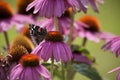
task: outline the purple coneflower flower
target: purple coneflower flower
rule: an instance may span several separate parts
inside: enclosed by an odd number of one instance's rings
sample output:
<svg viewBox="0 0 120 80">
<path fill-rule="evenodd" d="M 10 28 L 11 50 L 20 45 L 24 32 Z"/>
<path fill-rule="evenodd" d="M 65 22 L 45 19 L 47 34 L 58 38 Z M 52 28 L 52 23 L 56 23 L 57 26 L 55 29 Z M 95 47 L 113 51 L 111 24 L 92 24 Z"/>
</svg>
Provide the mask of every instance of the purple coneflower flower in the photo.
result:
<svg viewBox="0 0 120 80">
<path fill-rule="evenodd" d="M 49 58 L 54 57 L 54 58 L 56 61 L 57 62 L 61 60 L 62 62 L 66 62 L 71 60 L 72 56 L 71 50 L 70 49 L 67 44 L 66 45 L 63 41 L 63 37 L 61 33 L 56 31 L 51 31 L 49 32 L 48 32 L 46 36 L 44 41 L 39 44 L 32 52 L 33 54 L 33 52 L 41 57 L 44 61 L 48 61 Z"/>
<path fill-rule="evenodd" d="M 0 32 L 6 31 L 10 29 L 11 28 L 11 24 L 13 13 L 12 9 L 11 8 L 6 2 L 2 1 L 0 1 Z"/>
<path fill-rule="evenodd" d="M 28 53 L 27 49 L 23 46 L 21 45 L 17 45 L 15 46 L 10 48 L 9 52 L 9 56 L 10 56 L 12 57 L 8 58 L 11 63 L 15 63 L 13 62 L 18 63 L 20 59 L 23 55 L 24 55 Z"/>
<path fill-rule="evenodd" d="M 23 58 L 20 59 L 20 63 L 14 67 L 13 68 L 11 71 L 10 78 L 10 80 L 18 80 L 16 79 L 23 80 L 42 80 L 39 78 L 44 78 L 46 80 L 51 80 L 50 75 L 50 74 L 47 69 L 43 66 L 39 64 L 39 59 L 40 61 L 39 57 L 33 54 L 27 54 L 21 57 Z"/>
<path fill-rule="evenodd" d="M 102 34 L 101 30 L 100 29 L 100 24 L 98 20 L 94 17 L 92 16 L 86 15 L 82 17 L 81 17 L 79 21 L 78 22 L 78 23 L 81 22 L 87 25 L 88 26 L 83 26 L 83 30 L 80 30 L 79 32 L 79 29 L 76 29 L 77 32 L 78 30 L 78 36 L 79 36 L 83 38 L 84 38 L 97 42 L 99 42 L 99 40 L 98 36 Z"/>
<path fill-rule="evenodd" d="M 67 1 L 68 0 L 35 0 L 30 4 L 29 4 L 26 10 L 28 11 L 29 10 L 33 7 L 35 8 L 33 13 L 35 14 L 37 13 L 41 14 L 39 15 L 42 16 L 50 18 L 56 16 L 56 17 L 60 17 L 65 11 L 68 7 L 69 5 Z"/>
<path fill-rule="evenodd" d="M 116 71 L 120 71 L 120 66 L 116 68 L 115 68 L 108 72 L 108 73 L 112 73 Z M 116 80 L 120 80 L 120 72 L 119 72 L 117 76 Z"/>
<path fill-rule="evenodd" d="M 115 37 L 106 42 L 102 47 L 102 49 L 106 51 L 106 50 L 110 50 L 112 52 L 110 53 L 115 53 L 115 54 L 117 58 L 120 54 L 120 36 L 116 37 Z"/>
</svg>

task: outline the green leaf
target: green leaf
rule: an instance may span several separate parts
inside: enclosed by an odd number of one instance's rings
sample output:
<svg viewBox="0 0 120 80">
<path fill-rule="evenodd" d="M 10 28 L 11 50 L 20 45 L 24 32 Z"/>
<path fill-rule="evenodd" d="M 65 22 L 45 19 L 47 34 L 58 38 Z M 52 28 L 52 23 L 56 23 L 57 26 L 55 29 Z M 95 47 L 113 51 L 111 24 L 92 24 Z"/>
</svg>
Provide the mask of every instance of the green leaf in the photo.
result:
<svg viewBox="0 0 120 80">
<path fill-rule="evenodd" d="M 91 56 L 90 52 L 86 49 L 82 47 L 78 49 L 80 50 L 79 51 L 83 54 L 89 59 L 94 62 L 95 60 L 96 59 L 92 56 Z"/>
<path fill-rule="evenodd" d="M 102 80 L 102 78 L 94 67 L 92 67 L 86 64 L 73 64 L 74 69 L 81 74 L 91 79 L 92 80 Z"/>
</svg>

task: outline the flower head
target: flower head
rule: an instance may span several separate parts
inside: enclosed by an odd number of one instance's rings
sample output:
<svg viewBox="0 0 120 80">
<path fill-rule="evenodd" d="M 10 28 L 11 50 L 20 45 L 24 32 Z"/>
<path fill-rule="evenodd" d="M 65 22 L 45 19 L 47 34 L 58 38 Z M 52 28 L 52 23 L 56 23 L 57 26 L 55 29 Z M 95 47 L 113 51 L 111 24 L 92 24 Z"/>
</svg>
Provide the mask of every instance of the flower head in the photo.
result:
<svg viewBox="0 0 120 80">
<path fill-rule="evenodd" d="M 53 31 L 49 31 L 45 38 L 46 41 L 57 42 L 62 42 L 63 41 L 63 37 L 61 33 L 59 32 Z"/>
<path fill-rule="evenodd" d="M 39 57 L 35 55 L 31 54 L 32 55 L 26 54 L 28 55 L 23 56 L 20 61 L 21 64 L 25 67 L 30 67 L 28 66 L 34 67 L 39 65 Z"/>
<path fill-rule="evenodd" d="M 53 56 L 54 58 L 57 62 L 61 60 L 62 62 L 66 62 L 71 60 L 72 56 L 71 50 L 70 49 L 67 44 L 66 45 L 63 41 L 63 38 L 61 33 L 56 31 L 50 31 L 46 36 L 44 41 L 39 44 L 32 52 L 33 53 L 34 53 L 40 56 L 44 61 L 49 61 L 47 60 Z"/>
<path fill-rule="evenodd" d="M 0 1 L 0 32 L 7 31 L 11 26 L 11 22 L 12 20 L 11 19 L 13 15 L 13 13 L 12 8 L 9 6 L 10 5 L 3 1 Z"/>
<path fill-rule="evenodd" d="M 25 47 L 30 54 L 31 52 L 34 48 L 34 46 L 32 42 L 31 43 L 31 39 L 30 41 L 26 36 L 20 35 L 16 37 L 13 41 L 11 47 L 15 47 L 19 45 L 21 45 Z"/>
<path fill-rule="evenodd" d="M 11 56 L 11 58 L 9 60 L 13 62 L 17 62 L 18 63 L 20 59 L 23 55 L 28 53 L 27 49 L 23 46 L 22 45 L 19 45 L 12 47 L 9 52 L 9 53 Z"/>
<path fill-rule="evenodd" d="M 119 37 L 115 37 L 106 42 L 102 47 L 102 49 L 106 51 L 106 50 L 110 50 L 112 52 L 110 53 L 115 53 L 116 57 L 119 57 L 120 55 L 120 37 L 118 36 Z"/>
<path fill-rule="evenodd" d="M 50 75 L 50 74 L 47 69 L 43 66 L 39 64 L 39 59 L 40 61 L 39 57 L 33 54 L 27 54 L 21 57 L 23 58 L 20 59 L 20 63 L 14 67 L 13 68 L 11 71 L 10 76 L 10 80 L 17 80 L 15 79 L 24 80 L 42 80 L 40 78 L 42 77 L 46 80 L 51 80 Z"/>
<path fill-rule="evenodd" d="M 100 24 L 98 20 L 94 17 L 92 16 L 86 15 L 80 18 L 81 23 L 82 22 L 87 25 L 89 26 L 86 28 L 85 29 L 92 32 L 99 32 L 100 30 Z"/>
<path fill-rule="evenodd" d="M 98 36 L 102 34 L 101 30 L 100 29 L 100 24 L 98 20 L 98 19 L 93 16 L 86 15 L 82 17 L 79 19 L 80 20 L 76 22 L 79 23 L 80 22 L 81 24 L 81 22 L 85 24 L 85 26 L 83 26 L 83 30 L 79 31 L 81 30 L 77 29 L 75 30 L 78 31 L 78 36 L 89 39 L 90 40 L 97 42 L 99 42 L 99 40 Z"/>
</svg>

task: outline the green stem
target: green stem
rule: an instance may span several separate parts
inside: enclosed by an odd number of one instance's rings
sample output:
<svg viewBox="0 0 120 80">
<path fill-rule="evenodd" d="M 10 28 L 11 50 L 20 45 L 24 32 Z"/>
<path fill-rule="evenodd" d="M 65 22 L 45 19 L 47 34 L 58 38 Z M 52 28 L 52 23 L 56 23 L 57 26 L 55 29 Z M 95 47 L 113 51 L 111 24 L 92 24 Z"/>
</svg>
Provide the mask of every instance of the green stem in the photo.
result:
<svg viewBox="0 0 120 80">
<path fill-rule="evenodd" d="M 54 57 L 52 55 L 51 62 L 51 76 L 52 80 L 53 80 L 53 76 L 55 75 L 53 75 L 54 67 Z"/>
<path fill-rule="evenodd" d="M 75 13 L 71 12 L 71 20 L 70 27 L 70 31 L 68 43 L 69 47 L 71 45 L 72 41 L 73 30 L 74 20 L 74 14 Z"/>
<path fill-rule="evenodd" d="M 4 31 L 4 35 L 7 47 L 8 50 L 9 48 L 9 40 L 8 35 L 6 31 Z"/>
<path fill-rule="evenodd" d="M 73 80 L 76 73 L 75 69 L 74 71 L 73 68 L 69 68 L 67 72 L 67 80 Z"/>
<path fill-rule="evenodd" d="M 64 65 L 61 61 L 62 71 L 62 80 L 65 80 L 65 74 Z"/>
<path fill-rule="evenodd" d="M 59 28 L 58 21 L 57 17 L 54 16 L 54 24 L 57 32 L 58 30 L 59 32 Z"/>
<path fill-rule="evenodd" d="M 87 38 L 85 38 L 87 37 L 83 38 L 82 46 L 85 47 L 87 42 Z"/>
<path fill-rule="evenodd" d="M 73 63 L 69 62 L 67 64 L 67 69 L 66 76 L 66 80 L 73 80 L 76 73 L 76 72 L 73 68 L 71 64 Z"/>
</svg>

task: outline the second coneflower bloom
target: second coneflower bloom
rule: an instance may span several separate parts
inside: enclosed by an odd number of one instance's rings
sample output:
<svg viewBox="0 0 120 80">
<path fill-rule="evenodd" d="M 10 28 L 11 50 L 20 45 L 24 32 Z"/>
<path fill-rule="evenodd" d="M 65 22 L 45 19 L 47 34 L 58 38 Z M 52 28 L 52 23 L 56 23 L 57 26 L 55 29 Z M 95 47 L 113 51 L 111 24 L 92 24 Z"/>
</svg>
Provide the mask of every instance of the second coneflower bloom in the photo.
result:
<svg viewBox="0 0 120 80">
<path fill-rule="evenodd" d="M 90 40 L 97 42 L 99 42 L 99 37 L 98 36 L 102 34 L 102 33 L 100 29 L 101 26 L 98 20 L 98 19 L 93 16 L 87 15 L 84 16 L 79 19 L 79 22 L 81 22 L 87 25 L 88 26 L 83 27 L 83 30 L 81 31 L 80 32 L 78 28 L 78 34 L 79 36 L 87 39 Z"/>
<path fill-rule="evenodd" d="M 11 71 L 10 76 L 10 80 L 41 80 L 42 77 L 44 80 L 51 80 L 50 74 L 48 70 L 38 62 L 40 61 L 39 57 L 33 54 L 27 54 L 21 57 L 23 58 L 20 59 L 20 63 L 14 67 L 13 68 Z"/>
<path fill-rule="evenodd" d="M 10 5 L 3 1 L 0 1 L 0 32 L 6 31 L 10 29 L 11 25 L 12 18 L 13 16 L 13 12 L 11 7 L 10 6 Z"/>
<path fill-rule="evenodd" d="M 61 33 L 56 31 L 52 31 L 48 32 L 46 36 L 45 41 L 42 42 L 31 52 L 34 53 L 40 56 L 44 61 L 48 61 L 48 59 L 52 58 L 53 56 L 54 58 L 57 62 L 61 60 L 62 62 L 66 62 L 71 60 L 72 56 L 72 53 L 70 49 L 67 44 L 66 45 L 63 41 L 63 37 Z"/>
<path fill-rule="evenodd" d="M 12 47 L 9 52 L 9 55 L 11 55 L 11 59 L 10 57 L 9 60 L 10 62 L 14 62 L 18 63 L 21 57 L 26 54 L 29 53 L 25 47 L 21 45 L 17 45 L 13 47 Z"/>
<path fill-rule="evenodd" d="M 25 36 L 21 35 L 18 35 L 13 41 L 11 45 L 11 49 L 13 47 L 15 47 L 19 45 L 25 47 L 30 54 L 31 52 L 34 48 L 34 46 L 31 40 Z"/>
</svg>

